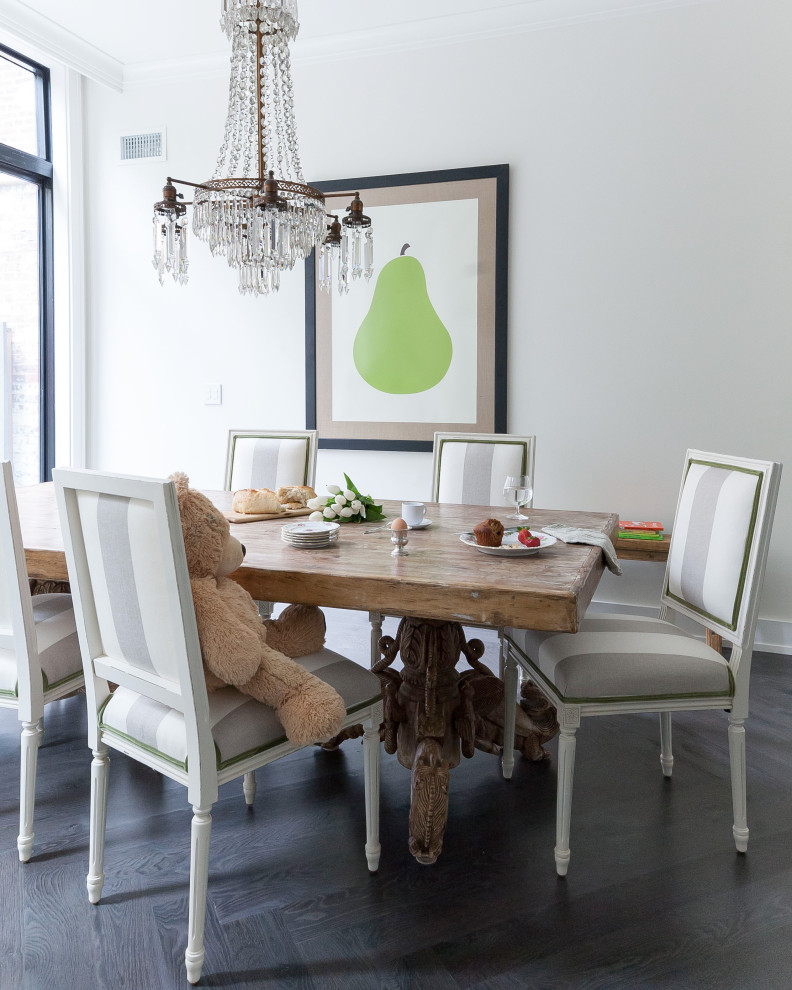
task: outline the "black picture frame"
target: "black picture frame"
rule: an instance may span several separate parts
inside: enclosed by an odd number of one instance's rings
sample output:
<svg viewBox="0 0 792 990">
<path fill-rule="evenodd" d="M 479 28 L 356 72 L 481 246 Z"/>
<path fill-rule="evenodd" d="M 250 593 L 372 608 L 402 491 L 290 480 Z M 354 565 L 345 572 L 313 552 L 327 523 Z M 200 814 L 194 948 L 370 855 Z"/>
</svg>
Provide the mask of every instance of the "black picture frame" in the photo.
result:
<svg viewBox="0 0 792 990">
<path fill-rule="evenodd" d="M 332 348 L 332 300 L 336 291 L 319 299 L 315 250 L 306 261 L 305 306 L 306 428 L 319 430 L 319 448 L 413 451 L 432 451 L 434 430 L 466 432 L 505 433 L 507 426 L 508 238 L 509 165 L 496 165 L 314 182 L 310 183 L 328 195 L 328 211 L 342 212 L 347 204 L 339 195 L 358 191 L 365 204 L 385 201 L 387 206 L 478 197 L 477 343 L 477 422 L 343 423 L 332 421 L 332 400 L 328 356 Z"/>
</svg>

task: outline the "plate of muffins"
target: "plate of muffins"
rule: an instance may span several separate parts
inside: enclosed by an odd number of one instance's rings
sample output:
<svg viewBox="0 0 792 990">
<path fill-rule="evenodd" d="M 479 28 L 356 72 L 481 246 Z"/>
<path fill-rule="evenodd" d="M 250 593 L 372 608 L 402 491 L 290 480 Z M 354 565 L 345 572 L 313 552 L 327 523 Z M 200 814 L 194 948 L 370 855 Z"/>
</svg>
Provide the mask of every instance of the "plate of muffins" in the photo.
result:
<svg viewBox="0 0 792 990">
<path fill-rule="evenodd" d="M 520 557 L 536 555 L 541 549 L 551 546 L 557 542 L 556 538 L 537 530 L 530 529 L 531 543 L 538 539 L 539 543 L 528 547 L 520 540 L 518 535 L 524 527 L 505 528 L 498 519 L 488 519 L 474 527 L 472 531 L 460 535 L 460 541 L 482 553 L 503 557 Z"/>
</svg>

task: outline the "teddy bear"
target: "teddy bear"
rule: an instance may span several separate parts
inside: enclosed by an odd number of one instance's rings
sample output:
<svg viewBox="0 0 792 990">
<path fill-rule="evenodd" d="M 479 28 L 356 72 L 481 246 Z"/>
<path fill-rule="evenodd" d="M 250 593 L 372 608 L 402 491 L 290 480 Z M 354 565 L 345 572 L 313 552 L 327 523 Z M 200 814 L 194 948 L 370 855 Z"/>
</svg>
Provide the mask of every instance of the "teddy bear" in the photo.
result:
<svg viewBox="0 0 792 990">
<path fill-rule="evenodd" d="M 230 576 L 242 563 L 245 549 L 231 534 L 229 522 L 205 495 L 189 487 L 189 478 L 179 471 L 170 477 L 175 484 L 207 687 L 210 691 L 229 685 L 274 708 L 290 741 L 299 746 L 325 741 L 337 735 L 346 714 L 345 704 L 335 689 L 291 659 L 319 650 L 324 644 L 325 622 L 323 613 L 313 605 L 289 605 L 276 620 L 261 620 L 254 599 Z"/>
</svg>

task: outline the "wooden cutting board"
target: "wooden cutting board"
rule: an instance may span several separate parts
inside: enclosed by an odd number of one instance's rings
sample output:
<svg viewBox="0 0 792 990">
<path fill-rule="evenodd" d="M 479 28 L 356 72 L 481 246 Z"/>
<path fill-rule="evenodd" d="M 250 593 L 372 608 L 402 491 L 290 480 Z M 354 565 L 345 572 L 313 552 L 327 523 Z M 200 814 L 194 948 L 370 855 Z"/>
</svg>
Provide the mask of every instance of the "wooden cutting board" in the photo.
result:
<svg viewBox="0 0 792 990">
<path fill-rule="evenodd" d="M 294 517 L 309 515 L 313 510 L 309 508 L 301 508 L 299 509 L 286 509 L 282 512 L 278 513 L 262 513 L 246 514 L 229 511 L 224 512 L 226 519 L 232 523 L 247 523 L 266 520 L 278 519 L 284 521 Z"/>
</svg>

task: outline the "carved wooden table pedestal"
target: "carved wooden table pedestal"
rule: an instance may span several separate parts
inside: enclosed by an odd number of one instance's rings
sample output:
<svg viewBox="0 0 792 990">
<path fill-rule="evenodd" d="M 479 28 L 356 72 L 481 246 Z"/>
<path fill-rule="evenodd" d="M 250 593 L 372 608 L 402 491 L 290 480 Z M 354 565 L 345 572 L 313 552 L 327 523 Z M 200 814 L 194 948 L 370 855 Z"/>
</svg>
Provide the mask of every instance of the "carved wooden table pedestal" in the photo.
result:
<svg viewBox="0 0 792 990">
<path fill-rule="evenodd" d="M 460 763 L 461 755 L 471 758 L 476 747 L 496 753 L 503 741 L 504 683 L 479 661 L 485 650 L 480 639 L 467 641 L 460 623 L 416 618 L 401 619 L 396 637 L 384 636 L 379 644 L 383 658 L 372 668 L 382 681 L 384 702 L 384 747 L 411 771 L 411 803 L 409 821 L 409 849 L 418 862 L 427 865 L 434 863 L 441 851 L 448 814 L 450 771 Z M 517 735 L 514 746 L 530 759 L 546 759 L 542 745 L 559 731 L 554 709 L 532 685 L 528 685 L 517 711 Z M 404 666 L 402 673 L 389 669 L 400 653 Z M 471 669 L 458 674 L 456 666 L 463 655 Z"/>
</svg>

